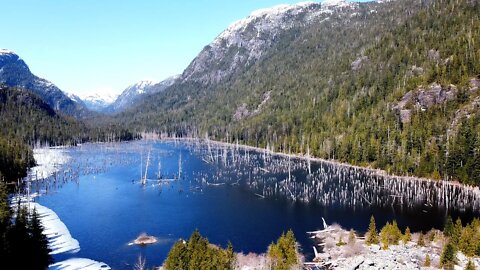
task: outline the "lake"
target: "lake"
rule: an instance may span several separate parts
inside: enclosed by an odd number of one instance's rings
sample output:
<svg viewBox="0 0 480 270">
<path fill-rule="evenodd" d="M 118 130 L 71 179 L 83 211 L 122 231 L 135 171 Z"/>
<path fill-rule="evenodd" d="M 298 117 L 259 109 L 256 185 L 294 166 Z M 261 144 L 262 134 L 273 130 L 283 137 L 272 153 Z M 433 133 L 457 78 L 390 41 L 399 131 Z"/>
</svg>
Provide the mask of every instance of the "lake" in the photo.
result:
<svg viewBox="0 0 480 270">
<path fill-rule="evenodd" d="M 81 250 L 74 254 L 60 254 L 53 256 L 57 261 L 79 256 L 107 263 L 114 269 L 131 269 L 139 255 L 145 256 L 149 267 L 162 265 L 173 243 L 181 238 L 188 238 L 196 228 L 213 243 L 225 247 L 230 240 L 236 251 L 261 253 L 285 231 L 292 228 L 305 255 L 311 259 L 313 243 L 305 232 L 322 228 L 322 216 L 328 224 L 337 223 L 345 228 L 365 232 L 371 215 L 375 216 L 378 227 L 395 218 L 401 228 L 410 227 L 413 232 L 435 228 L 442 228 L 446 215 L 450 213 L 455 218 L 460 216 L 465 223 L 479 214 L 476 208 L 478 189 L 464 190 L 431 182 L 407 181 L 400 183 L 398 179 L 390 179 L 357 169 L 339 167 L 331 164 L 273 155 L 263 151 L 210 143 L 153 141 L 139 141 L 127 143 L 107 144 L 88 144 L 63 150 L 70 158 L 57 175 L 33 185 L 32 189 L 44 194 L 35 201 L 55 211 L 68 228 L 72 236 L 79 241 Z M 128 244 L 142 233 L 156 236 L 160 241 L 156 244 L 142 247 Z M 455 205 L 445 205 L 445 200 L 457 200 Z M 146 174 L 145 185 L 141 183 Z"/>
</svg>

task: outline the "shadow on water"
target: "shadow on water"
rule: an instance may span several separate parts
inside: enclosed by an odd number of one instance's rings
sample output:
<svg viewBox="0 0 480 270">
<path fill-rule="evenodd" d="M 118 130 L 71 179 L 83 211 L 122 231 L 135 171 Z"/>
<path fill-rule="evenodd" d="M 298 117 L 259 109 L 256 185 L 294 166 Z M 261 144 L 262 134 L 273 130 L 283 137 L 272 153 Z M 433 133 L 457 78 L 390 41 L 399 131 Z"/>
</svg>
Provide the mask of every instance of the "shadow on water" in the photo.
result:
<svg viewBox="0 0 480 270">
<path fill-rule="evenodd" d="M 80 242 L 81 251 L 77 254 L 64 254 L 55 256 L 56 261 L 72 257 L 85 257 L 104 262 L 117 269 L 130 269 L 140 254 L 146 258 L 149 266 L 161 265 L 176 239 L 188 237 L 196 228 L 212 242 L 225 247 L 228 241 L 232 242 L 236 251 L 262 253 L 283 232 L 292 228 L 307 258 L 312 258 L 312 242 L 305 233 L 322 227 L 322 216 L 329 223 L 337 223 L 345 228 L 365 232 L 371 215 L 375 216 L 379 227 L 395 218 L 402 229 L 408 226 L 414 231 L 426 231 L 432 228 L 442 228 L 447 213 L 468 223 L 478 213 L 478 201 L 474 191 L 433 181 L 402 180 L 377 175 L 369 171 L 300 159 L 272 155 L 268 152 L 216 144 L 192 142 L 148 142 L 143 141 L 117 144 L 89 144 L 66 150 L 72 158 L 60 172 L 46 180 L 37 181 L 31 188 L 48 195 L 37 198 L 38 202 L 54 210 L 70 230 L 72 235 Z M 143 232 L 161 239 L 157 244 L 144 246 L 127 245 Z M 145 186 L 140 180 L 147 174 Z M 456 203 L 447 205 L 447 199 Z"/>
</svg>

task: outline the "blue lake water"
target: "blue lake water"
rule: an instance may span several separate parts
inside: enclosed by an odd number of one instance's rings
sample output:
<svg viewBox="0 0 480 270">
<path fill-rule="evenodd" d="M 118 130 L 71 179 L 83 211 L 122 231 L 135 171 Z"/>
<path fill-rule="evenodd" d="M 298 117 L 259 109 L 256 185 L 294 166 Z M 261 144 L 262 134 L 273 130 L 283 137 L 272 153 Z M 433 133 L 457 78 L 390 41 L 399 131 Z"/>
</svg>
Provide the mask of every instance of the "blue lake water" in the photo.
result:
<svg viewBox="0 0 480 270">
<path fill-rule="evenodd" d="M 37 202 L 54 210 L 70 230 L 72 236 L 80 242 L 81 252 L 74 254 L 63 254 L 54 256 L 56 261 L 74 257 L 83 257 L 104 262 L 116 269 L 131 269 L 139 254 L 145 256 L 149 266 L 160 266 L 174 242 L 180 238 L 188 238 L 196 228 L 213 243 L 225 247 L 230 240 L 236 251 L 262 253 L 283 232 L 292 228 L 306 256 L 311 256 L 313 243 L 305 233 L 322 227 L 322 216 L 329 223 L 337 223 L 346 228 L 364 232 L 368 226 L 369 218 L 373 213 L 379 226 L 395 218 L 402 228 L 408 225 L 413 231 L 441 228 L 446 215 L 450 213 L 468 222 L 476 215 L 472 209 L 452 210 L 425 203 L 408 207 L 384 194 L 386 202 L 375 202 L 373 194 L 363 190 L 365 200 L 353 208 L 349 199 L 366 187 L 352 188 L 352 194 L 337 193 L 330 183 L 320 186 L 312 183 L 329 173 L 328 168 L 321 174 L 308 176 L 304 161 L 288 160 L 284 157 L 270 157 L 270 161 L 261 153 L 253 151 L 232 151 L 182 143 L 176 144 L 168 142 L 135 142 L 107 145 L 87 145 L 66 150 L 72 158 L 66 166 L 64 176 L 76 170 L 78 177 L 75 181 L 50 181 L 47 194 L 37 198 Z M 156 236 L 160 241 L 156 244 L 142 247 L 127 244 L 142 233 Z M 141 173 L 144 169 L 148 152 L 150 152 L 148 177 L 150 181 L 143 187 L 139 182 Z M 181 179 L 160 185 L 155 180 L 160 170 L 163 179 L 178 176 L 179 163 L 181 167 Z M 332 203 L 325 203 L 305 196 L 314 190 L 319 199 L 327 190 Z M 313 164 L 311 170 L 320 172 L 321 165 Z M 349 190 L 349 186 L 338 180 L 343 187 L 337 188 Z M 264 166 L 264 173 L 253 167 Z M 293 197 L 301 196 L 301 200 L 292 201 Z M 271 167 L 266 166 L 267 161 L 272 163 Z M 242 156 L 244 165 L 240 159 L 235 155 Z M 358 175 L 362 180 L 367 176 Z M 45 190 L 44 186 L 38 189 Z"/>
</svg>

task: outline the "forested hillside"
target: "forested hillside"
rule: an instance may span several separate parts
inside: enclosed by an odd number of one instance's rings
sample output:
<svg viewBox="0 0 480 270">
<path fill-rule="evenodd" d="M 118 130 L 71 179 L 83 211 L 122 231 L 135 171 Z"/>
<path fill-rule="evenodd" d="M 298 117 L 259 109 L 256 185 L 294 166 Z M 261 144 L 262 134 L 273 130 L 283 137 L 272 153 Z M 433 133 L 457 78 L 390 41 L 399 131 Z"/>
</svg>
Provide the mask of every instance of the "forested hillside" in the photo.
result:
<svg viewBox="0 0 480 270">
<path fill-rule="evenodd" d="M 50 81 L 38 77 L 31 72 L 28 66 L 22 58 L 14 52 L 0 48 L 0 83 L 12 87 L 20 87 L 29 91 L 39 96 L 54 109 L 68 115 L 79 118 L 83 118 L 91 115 L 91 112 L 88 111 L 83 103 L 76 102 L 69 98 L 66 94 Z"/>
<path fill-rule="evenodd" d="M 319 11 L 322 7 L 311 6 L 307 12 L 290 16 L 291 20 L 303 20 L 315 11 L 321 15 L 307 23 L 300 23 L 275 34 L 272 44 L 258 59 L 248 62 L 240 68 L 228 70 L 228 75 L 205 83 L 185 78 L 163 92 L 151 97 L 133 109 L 117 116 L 116 120 L 139 130 L 149 130 L 183 136 L 209 136 L 214 139 L 240 142 L 262 147 L 268 146 L 277 151 L 297 153 L 310 153 L 315 156 L 360 165 L 384 169 L 391 173 L 450 179 L 479 186 L 480 156 L 480 125 L 478 107 L 480 103 L 480 5 L 478 0 L 456 0 L 428 1 L 398 0 L 381 3 L 362 3 L 328 12 Z M 244 49 L 241 44 L 224 51 L 225 57 L 231 57 Z M 211 74 L 225 74 L 220 64 L 212 68 Z M 244 29 L 255 31 L 255 22 Z M 191 63 L 196 66 L 201 59 Z"/>
<path fill-rule="evenodd" d="M 8 181 L 17 180 L 25 176 L 28 168 L 35 164 L 31 147 L 36 146 L 73 145 L 88 141 L 109 141 L 128 140 L 133 139 L 132 133 L 114 126 L 96 127 L 89 126 L 70 117 L 59 114 L 55 111 L 46 103 L 41 98 L 30 92 L 20 88 L 13 88 L 0 85 L 0 124 L 2 128 L 0 130 L 0 178 Z"/>
</svg>

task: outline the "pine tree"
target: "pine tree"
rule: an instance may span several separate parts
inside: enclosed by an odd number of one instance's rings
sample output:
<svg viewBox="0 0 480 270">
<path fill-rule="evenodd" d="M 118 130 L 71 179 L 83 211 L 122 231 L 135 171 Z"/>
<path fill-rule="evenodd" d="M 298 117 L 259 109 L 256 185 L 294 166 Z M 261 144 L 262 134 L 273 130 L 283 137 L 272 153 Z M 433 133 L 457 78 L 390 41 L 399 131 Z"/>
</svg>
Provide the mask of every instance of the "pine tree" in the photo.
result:
<svg viewBox="0 0 480 270">
<path fill-rule="evenodd" d="M 43 227 L 40 222 L 36 209 L 34 209 L 29 220 L 28 225 L 29 230 L 31 236 L 30 245 L 32 260 L 30 260 L 32 263 L 32 269 L 44 269 L 48 267 L 53 262 L 53 258 L 49 253 L 51 251 L 48 246 L 48 241 L 47 237 L 43 233 Z"/>
<path fill-rule="evenodd" d="M 454 247 L 452 243 L 450 242 L 448 242 L 444 247 L 441 257 L 440 261 L 443 268 L 444 267 L 446 269 L 452 269 L 456 262 L 456 252 Z"/>
<path fill-rule="evenodd" d="M 273 261 L 273 268 L 276 270 L 287 270 L 298 263 L 298 255 L 296 241 L 292 230 L 288 230 L 287 234 L 282 234 L 277 241 L 277 243 L 273 243 L 269 246 L 268 251 L 268 255 Z"/>
<path fill-rule="evenodd" d="M 455 248 L 457 248 L 460 242 L 460 239 L 462 234 L 463 226 L 461 221 L 459 217 L 456 221 L 454 226 L 453 229 L 451 237 L 451 241 Z"/>
<path fill-rule="evenodd" d="M 425 246 L 425 244 L 424 235 L 422 231 L 420 231 L 419 237 L 417 243 L 418 246 Z"/>
<path fill-rule="evenodd" d="M 368 245 L 374 244 L 378 244 L 379 243 L 379 239 L 378 232 L 377 232 L 375 220 L 373 215 L 372 214 L 370 221 L 367 234 L 367 241 L 366 241 Z"/>
<path fill-rule="evenodd" d="M 11 225 L 11 210 L 8 201 L 8 196 L 6 184 L 0 179 L 0 258 L 7 258 L 8 250 L 8 230 Z"/>
<path fill-rule="evenodd" d="M 412 240 L 412 236 L 410 231 L 410 227 L 409 229 L 408 225 L 405 231 L 404 237 L 403 238 L 403 242 L 406 244 Z"/>
<path fill-rule="evenodd" d="M 444 228 L 443 233 L 446 237 L 451 237 L 453 233 L 454 228 L 454 224 L 452 219 L 450 215 L 449 215 L 446 220 Z"/>
<path fill-rule="evenodd" d="M 431 260 L 429 255 L 427 254 L 425 258 L 424 267 L 430 267 L 431 265 Z"/>
</svg>

